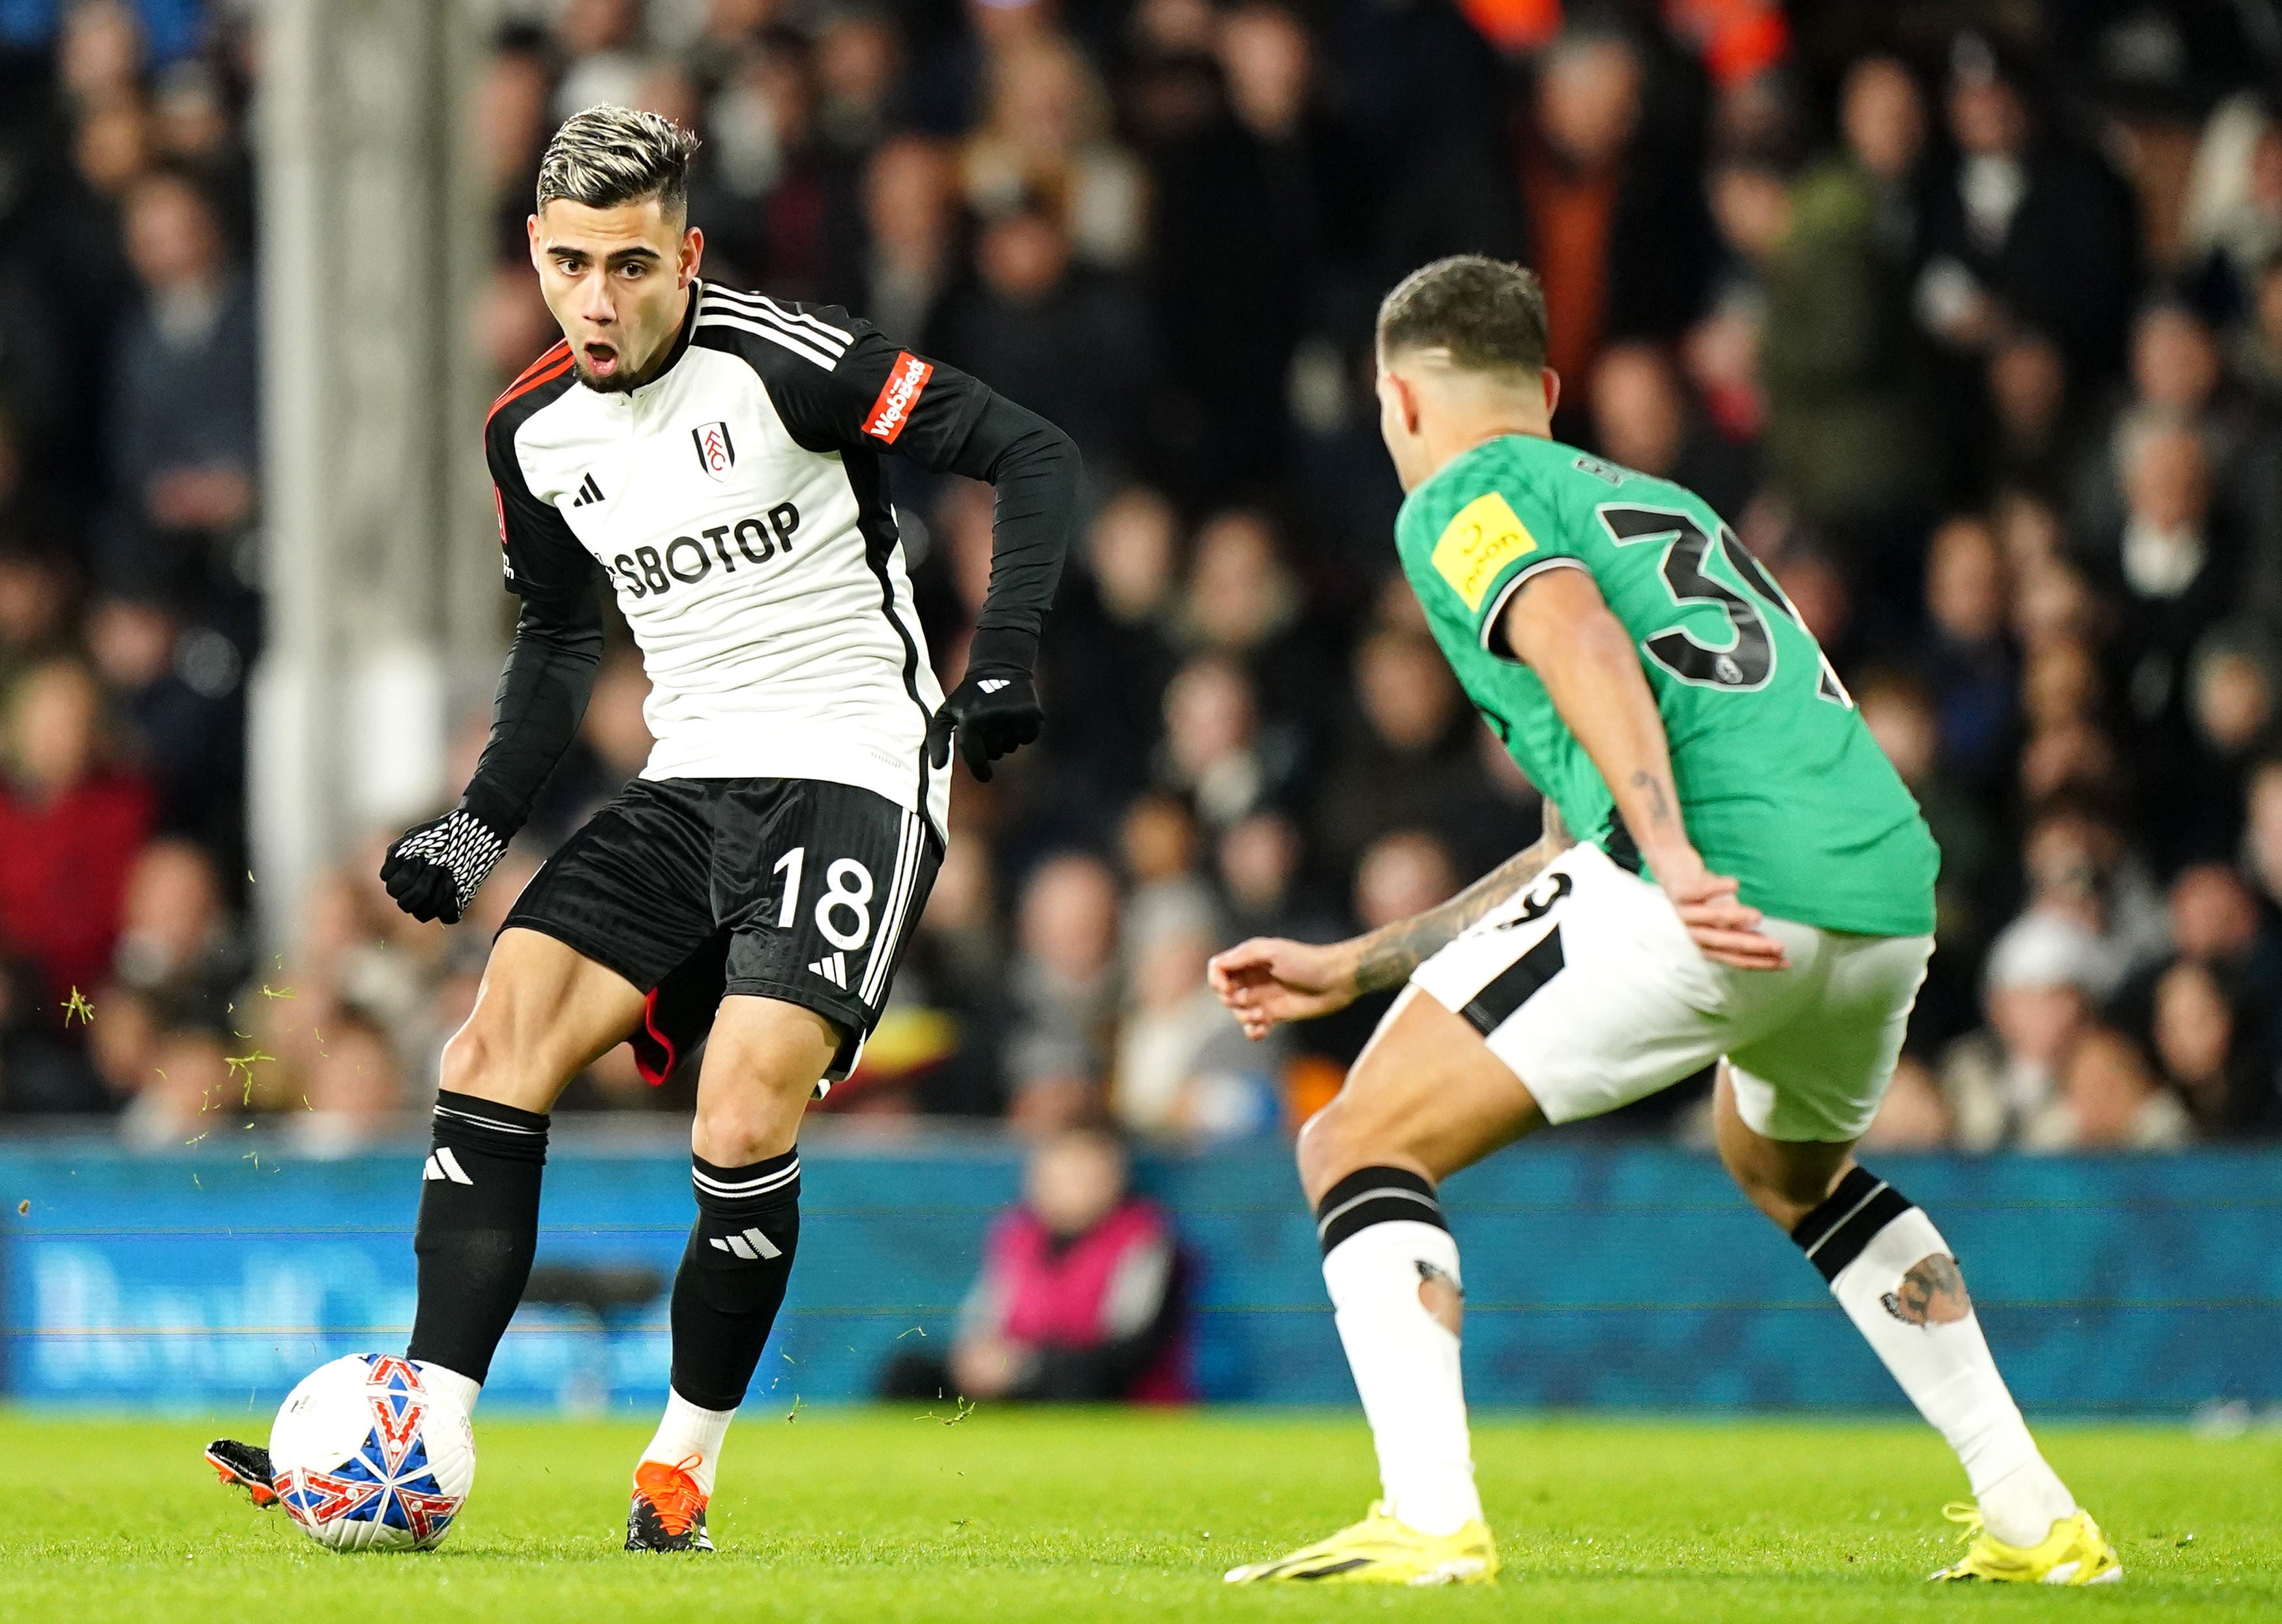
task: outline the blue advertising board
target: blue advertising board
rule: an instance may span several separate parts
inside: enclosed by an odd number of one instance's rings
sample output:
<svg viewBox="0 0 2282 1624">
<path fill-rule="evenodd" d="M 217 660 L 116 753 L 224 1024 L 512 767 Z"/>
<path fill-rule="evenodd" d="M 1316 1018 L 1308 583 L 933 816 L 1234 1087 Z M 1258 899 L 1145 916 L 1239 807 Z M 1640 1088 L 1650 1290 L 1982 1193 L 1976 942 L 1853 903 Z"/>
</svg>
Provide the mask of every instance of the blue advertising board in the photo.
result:
<svg viewBox="0 0 2282 1624">
<path fill-rule="evenodd" d="M 20 1403 L 267 1412 L 309 1367 L 344 1352 L 400 1348 L 411 1317 L 420 1146 L 325 1160 L 247 1144 L 235 1154 L 135 1155 L 92 1140 L 0 1146 L 0 1392 Z M 1522 1146 L 1450 1181 L 1446 1192 L 1468 1275 L 1466 1367 L 1478 1405 L 1734 1410 L 1891 1408 L 1899 1396 L 1794 1247 L 1743 1202 L 1708 1157 L 1658 1147 L 1557 1141 Z M 2208 1152 L 2129 1158 L 1889 1158 L 1877 1169 L 1929 1208 L 1960 1256 L 1993 1345 L 2026 1409 L 2176 1413 L 2215 1398 L 2282 1404 L 2282 1154 Z M 786 1406 L 860 1398 L 899 1347 L 947 1342 L 989 1224 L 1019 1191 L 1020 1148 L 968 1138 L 885 1146 L 817 1138 L 804 1148 L 803 1239 L 791 1294 L 749 1403 Z M 522 1308 L 494 1364 L 486 1405 L 648 1410 L 663 1398 L 668 1365 L 664 1295 L 692 1216 L 686 1155 L 573 1129 L 560 1134 L 547 1169 L 539 1258 L 556 1300 Z M 1145 1161 L 1140 1183 L 1173 1211 L 1191 1262 L 1194 1376 L 1208 1398 L 1302 1403 L 1346 1403 L 1353 1394 L 1323 1300 L 1313 1233 L 1285 1154 L 1264 1150 Z"/>
</svg>

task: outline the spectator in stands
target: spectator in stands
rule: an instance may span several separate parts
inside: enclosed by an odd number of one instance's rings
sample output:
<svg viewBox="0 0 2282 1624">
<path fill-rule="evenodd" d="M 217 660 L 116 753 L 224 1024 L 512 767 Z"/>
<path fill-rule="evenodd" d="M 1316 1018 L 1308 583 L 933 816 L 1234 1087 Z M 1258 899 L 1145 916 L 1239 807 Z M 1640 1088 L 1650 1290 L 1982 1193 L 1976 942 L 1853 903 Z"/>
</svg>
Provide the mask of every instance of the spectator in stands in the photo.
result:
<svg viewBox="0 0 2282 1624">
<path fill-rule="evenodd" d="M 2181 1089 L 2199 1123 L 2208 1131 L 2255 1131 L 2270 1123 L 2278 1105 L 2275 1067 L 2282 1059 L 2282 933 L 2262 917 L 2255 894 L 2239 872 L 2229 864 L 2213 861 L 2192 865 L 2175 876 L 2166 897 L 2172 956 L 2131 980 L 2115 1000 L 2118 1018 L 2151 1035 L 2151 1048 L 2169 1079 Z M 2223 1043 L 2213 1037 L 2222 1008 L 2227 1030 Z M 2167 996 L 2177 1001 L 2167 1020 L 2163 1001 Z"/>
<path fill-rule="evenodd" d="M 2005 774 L 2017 748 L 2018 672 L 2007 639 L 2006 563 L 1987 520 L 1975 513 L 1953 517 L 1935 532 L 1929 548 L 1924 594 L 1929 633 L 1925 655 L 1926 673 L 1939 718 L 1941 765 L 1969 790 L 1983 793 Z"/>
<path fill-rule="evenodd" d="M 1664 350 L 1651 344 L 1628 341 L 1610 346 L 1600 356 L 1589 384 L 1594 443 L 1602 454 L 1620 465 L 1688 486 L 1723 516 L 1741 515 L 1754 493 L 1755 473 L 1749 450 L 1726 443 L 1699 419 L 1686 394 L 1679 373 Z"/>
<path fill-rule="evenodd" d="M 1165 692 L 1176 665 L 1172 631 L 1180 560 L 1180 518 L 1169 501 L 1153 487 L 1135 485 L 1115 493 L 1096 510 L 1084 536 L 1081 568 L 1066 574 L 1060 602 L 1046 628 L 1044 657 L 1047 685 L 1058 700 L 1047 715 L 1044 745 L 1079 781 L 1112 799 L 1130 795 L 1150 781 L 1149 763 L 1162 736 Z"/>
<path fill-rule="evenodd" d="M 1061 199 L 1060 226 L 1068 241 L 1063 252 L 1091 266 L 1118 269 L 1132 264 L 1142 247 L 1145 190 L 1140 167 L 1114 138 L 1106 95 L 1086 58 L 1067 38 L 1041 34 L 1009 42 L 990 59 L 985 116 L 961 154 L 962 184 L 971 208 L 987 221 L 1009 218 L 1039 198 Z"/>
<path fill-rule="evenodd" d="M 168 1024 L 203 1026 L 220 1033 L 234 1030 L 229 1008 L 244 991 L 250 958 L 229 918 L 212 859 L 196 844 L 180 838 L 160 838 L 144 847 L 128 874 L 114 968 L 117 983 L 150 998 Z"/>
<path fill-rule="evenodd" d="M 2162 973 L 2153 988 L 2150 1045 L 2165 1084 L 2181 1099 L 2200 1131 L 2210 1138 L 2230 1133 L 2247 1124 L 2261 1125 L 2274 1100 L 2270 1053 L 2257 1053 L 2247 1041 L 2242 1015 L 2211 967 L 2184 959 Z"/>
<path fill-rule="evenodd" d="M 1937 487 L 1922 372 L 1907 314 L 1907 282 L 1916 245 L 1918 175 L 1925 143 L 1925 113 L 1917 83 L 1902 62 L 1882 56 L 1862 58 L 1849 70 L 1840 96 L 1840 148 L 1802 175 L 1793 191 L 1790 227 L 1766 267 L 1767 307 L 1758 357 L 1769 405 L 1766 444 L 1771 470 L 1802 516 L 1843 550 L 1852 573 L 1890 579 L 1896 560 L 1914 550 L 1910 518 Z"/>
<path fill-rule="evenodd" d="M 1212 913 L 1194 895 L 1159 893 L 1154 898 L 1137 898 L 1132 905 L 1127 950 L 1131 1002 L 1119 1031 L 1110 1100 L 1113 1115 L 1123 1130 L 1147 1139 L 1206 1145 L 1256 1136 L 1279 1126 L 1274 1076 L 1283 1044 L 1250 1045 L 1204 983 L 1205 966 L 1222 939 Z"/>
<path fill-rule="evenodd" d="M 286 1102 L 285 1121 L 294 1152 L 306 1155 L 338 1155 L 355 1152 L 401 1130 L 407 1100 L 399 1061 L 385 1035 L 374 1024 L 351 1014 L 330 1023 L 302 1100 Z"/>
<path fill-rule="evenodd" d="M 1692 152 L 1672 140 L 1670 120 L 1643 118 L 1645 66 L 1640 48 L 1623 35 L 1582 23 L 1565 30 L 1538 58 L 1521 140 L 1514 144 L 1499 119 L 1486 119 L 1477 127 L 1494 145 L 1470 139 L 1458 154 L 1439 153 L 1422 164 L 1392 228 L 1399 258 L 1409 265 L 1463 248 L 1500 252 L 1531 262 L 1543 280 L 1550 317 L 1550 365 L 1576 387 L 1584 385 L 1604 343 L 1632 337 L 1675 341 L 1702 309 L 1712 248 L 1709 216 Z M 1586 407 L 1581 391 L 1565 405 Z"/>
<path fill-rule="evenodd" d="M 1255 688 L 1272 749 L 1292 753 L 1312 748 L 1331 717 L 1338 690 L 1337 661 L 1319 626 L 1309 617 L 1305 587 L 1283 553 L 1277 531 L 1264 511 L 1239 507 L 1215 513 L 1200 526 L 1178 617 L 1180 632 L 1191 644 L 1239 659 Z"/>
<path fill-rule="evenodd" d="M 868 245 L 858 306 L 890 337 L 914 344 L 928 329 L 932 313 L 955 276 L 959 258 L 957 172 L 954 159 L 941 142 L 909 134 L 888 139 L 873 153 L 864 174 L 863 196 Z"/>
<path fill-rule="evenodd" d="M 2216 308 L 2237 314 L 2255 303 L 2263 273 L 2282 243 L 2282 127 L 2277 127 L 2267 98 L 2255 89 L 2244 89 L 2224 99 L 2207 120 L 2194 159 L 2180 221 L 2184 262 L 2192 269 L 2194 283 Z"/>
<path fill-rule="evenodd" d="M 1220 655 L 1203 655 L 1185 664 L 1166 689 L 1166 730 L 1160 777 L 1166 786 L 1191 796 L 1205 824 L 1217 832 L 1271 803 L 1291 770 L 1290 752 L 1273 739 L 1262 741 L 1252 685 L 1238 664 Z"/>
<path fill-rule="evenodd" d="M 1913 1019 L 1913 1036 L 1929 1049 L 1974 1025 L 1976 996 L 1973 975 L 1999 921 L 1992 894 L 1999 882 L 1999 850 L 1994 828 L 1979 801 L 1941 761 L 1938 717 L 1924 685 L 1905 675 L 1881 672 L 1855 689 L 1856 703 L 1866 724 L 1919 804 L 1943 855 L 1936 891 L 1937 950 Z"/>
<path fill-rule="evenodd" d="M 141 778 L 113 767 L 100 721 L 100 692 L 90 672 L 76 661 L 60 657 L 35 667 L 6 695 L 5 778 L 0 796 L 0 940 L 33 962 L 39 974 L 39 996 L 60 1028 L 64 1006 L 74 989 L 85 994 L 105 979 L 119 932 L 130 867 L 152 821 L 152 796 Z"/>
<path fill-rule="evenodd" d="M 0 549 L 0 688 L 12 688 L 16 680 L 35 666 L 69 651 L 73 605 L 67 573 L 61 561 L 51 553 L 24 548 Z"/>
<path fill-rule="evenodd" d="M 1432 641 L 1420 633 L 1385 630 L 1367 639 L 1356 651 L 1354 687 L 1362 713 L 1323 777 L 1317 802 L 1316 849 L 1335 868 L 1348 870 L 1370 842 L 1398 828 L 1437 827 L 1475 788 L 1480 773 L 1473 743 L 1478 724 Z"/>
<path fill-rule="evenodd" d="M 2193 1128 L 2185 1106 L 2150 1071 L 2137 1045 L 2118 1032 L 2096 1027 L 2082 1035 L 2062 1064 L 2056 1095 L 2022 1127 L 2021 1148 L 2038 1152 L 2094 1150 L 2173 1150 L 2190 1142 Z"/>
<path fill-rule="evenodd" d="M 1091 854 L 1069 852 L 1049 858 L 1034 870 L 1022 890 L 1017 934 L 1018 953 L 1009 978 L 1014 1010 L 1013 1064 L 1059 1076 L 1072 1071 L 1099 1084 L 1109 1076 L 1111 1048 L 1122 993 L 1115 960 L 1121 903 L 1115 880 L 1107 865 Z"/>
<path fill-rule="evenodd" d="M 883 1377 L 884 1396 L 1078 1403 L 1179 1403 L 1191 1395 L 1186 1374 L 1179 1248 L 1167 1219 L 1154 1203 L 1129 1193 L 1125 1154 L 1114 1138 L 1097 1129 L 1076 1129 L 1048 1138 L 1032 1154 L 1025 1171 L 1023 1201 L 997 1222 L 985 1243 L 983 1269 L 964 1306 L 949 1359 L 939 1363 L 906 1349 Z"/>
<path fill-rule="evenodd" d="M 974 244 L 974 275 L 946 293 L 930 322 L 925 346 L 1063 427 L 1080 446 L 1091 477 L 1113 481 L 1132 473 L 1140 462 L 1153 368 L 1146 311 L 1131 283 L 1115 273 L 1074 266 L 1070 229 L 1059 209 L 1042 198 L 1023 197 L 986 220 Z"/>
<path fill-rule="evenodd" d="M 2115 967 L 2096 936 L 2080 924 L 2054 913 L 2031 910 L 2006 929 L 1991 951 L 1983 991 L 1987 1027 L 1951 1043 L 1940 1056 L 1939 1076 L 1960 1147 L 1979 1153 L 2018 1141 L 2030 1123 L 2042 1120 L 2059 1094 L 2063 1068 L 2091 1027 L 2097 1002 L 2115 985 Z"/>
<path fill-rule="evenodd" d="M 2208 845 L 2195 796 L 2207 766 L 2192 727 L 2190 676 L 2197 647 L 2235 606 L 2241 540 L 2212 508 L 2211 462 L 2205 439 L 2190 422 L 2150 416 L 2123 430 L 2120 454 L 2126 509 L 2121 525 L 2100 538 L 2093 567 L 2123 610 L 2115 654 L 2130 700 L 2131 726 L 2124 742 L 2138 773 L 2138 822 L 2159 861 L 2168 867 Z"/>
<path fill-rule="evenodd" d="M 122 1141 L 132 1147 L 148 1150 L 175 1150 L 232 1132 L 248 1121 L 242 1069 L 231 1067 L 225 1045 L 209 1030 L 187 1027 L 161 1030 L 152 1043 L 147 1068 L 120 1115 L 117 1127 Z"/>
<path fill-rule="evenodd" d="M 129 754 L 149 775 L 158 793 L 159 826 L 198 840 L 234 870 L 242 866 L 244 798 L 239 767 L 244 749 L 244 659 L 235 643 L 211 626 L 185 626 L 164 602 L 143 596 L 109 595 L 95 602 L 85 622 L 88 649 L 120 718 Z"/>
<path fill-rule="evenodd" d="M 1926 268 L 1914 292 L 1920 320 L 1937 340 L 1955 352 L 1983 354 L 2018 326 L 2050 336 L 2075 378 L 2103 380 L 2115 369 L 2140 264 L 2133 201 L 2123 183 L 2095 151 L 2074 142 L 2032 96 L 2026 65 L 1979 35 L 1963 35 L 1952 49 L 1946 118 L 1957 152 L 1929 193 Z"/>
<path fill-rule="evenodd" d="M 160 591 L 197 602 L 208 591 L 209 553 L 252 519 L 258 443 L 256 317 L 251 290 L 229 260 L 227 245 L 211 203 L 186 174 L 160 170 L 136 183 L 124 202 L 125 240 L 144 299 L 122 336 L 113 382 L 117 402 L 116 481 L 125 501 L 102 549 L 100 573 L 106 584 L 127 590 Z"/>
</svg>

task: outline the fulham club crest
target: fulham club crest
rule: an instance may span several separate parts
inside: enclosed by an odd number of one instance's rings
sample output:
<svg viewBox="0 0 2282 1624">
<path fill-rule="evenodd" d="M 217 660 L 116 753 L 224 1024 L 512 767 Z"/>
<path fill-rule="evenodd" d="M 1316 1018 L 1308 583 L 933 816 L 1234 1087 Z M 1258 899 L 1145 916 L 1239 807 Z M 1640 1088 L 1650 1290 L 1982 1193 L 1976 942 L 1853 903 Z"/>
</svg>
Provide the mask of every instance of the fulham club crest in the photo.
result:
<svg viewBox="0 0 2282 1624">
<path fill-rule="evenodd" d="M 695 427 L 691 432 L 698 461 L 705 472 L 717 481 L 726 480 L 735 462 L 735 451 L 726 422 L 714 421 Z"/>
</svg>

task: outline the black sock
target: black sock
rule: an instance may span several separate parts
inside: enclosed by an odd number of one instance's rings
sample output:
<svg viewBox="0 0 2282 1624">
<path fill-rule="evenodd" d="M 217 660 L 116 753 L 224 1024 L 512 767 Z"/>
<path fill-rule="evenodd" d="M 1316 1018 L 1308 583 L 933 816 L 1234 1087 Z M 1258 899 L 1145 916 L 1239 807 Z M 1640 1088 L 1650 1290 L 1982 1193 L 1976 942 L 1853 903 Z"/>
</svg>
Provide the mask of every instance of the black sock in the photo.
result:
<svg viewBox="0 0 2282 1624">
<path fill-rule="evenodd" d="M 549 1116 L 443 1090 L 434 1110 L 432 1148 L 425 1164 L 415 1245 L 418 1265 L 418 1301 L 408 1357 L 437 1364 L 480 1383 L 527 1283 L 535 1247 L 540 1185 L 547 1146 Z"/>
<path fill-rule="evenodd" d="M 693 1182 L 699 1211 L 676 1276 L 671 1303 L 672 1389 L 688 1403 L 707 1410 L 733 1410 L 741 1405 L 784 1296 L 797 1243 L 800 1168 L 796 1150 L 741 1168 L 723 1168 L 693 1156 Z"/>
</svg>

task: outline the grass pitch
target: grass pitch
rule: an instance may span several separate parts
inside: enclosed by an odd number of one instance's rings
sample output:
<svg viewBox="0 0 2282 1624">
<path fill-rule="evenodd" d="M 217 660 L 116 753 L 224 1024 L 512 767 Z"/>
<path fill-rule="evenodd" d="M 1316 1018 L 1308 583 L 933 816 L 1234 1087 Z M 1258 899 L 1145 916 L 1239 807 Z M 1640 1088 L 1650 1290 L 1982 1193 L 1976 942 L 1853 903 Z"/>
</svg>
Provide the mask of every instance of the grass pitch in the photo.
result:
<svg viewBox="0 0 2282 1624">
<path fill-rule="evenodd" d="M 2282 1526 L 2273 1513 L 2282 1441 L 2271 1434 L 2218 1441 L 2159 1428 L 2046 1429 L 2048 1453 L 2123 1549 L 2125 1582 L 2089 1591 L 1927 1586 L 1923 1579 L 1954 1547 L 1938 1509 L 1963 1486 L 1939 1440 L 1918 1426 L 1485 1419 L 1475 1431 L 1482 1486 L 1506 1569 L 1494 1589 L 1229 1589 L 1222 1570 L 1319 1536 L 1361 1514 L 1375 1487 L 1368 1438 L 1358 1416 L 1017 1412 L 986 1408 L 951 1425 L 899 1410 L 749 1414 L 732 1435 L 710 1527 L 722 1549 L 711 1558 L 633 1557 L 619 1550 L 630 1470 L 646 1426 L 483 1419 L 475 1496 L 443 1550 L 425 1556 L 335 1556 L 215 1485 L 197 1452 L 221 1424 L 0 1413 L 0 1620 L 84 1624 L 104 1620 L 307 1617 L 414 1620 L 885 1620 L 1354 1618 L 1825 1621 L 1970 1617 L 2221 1620 L 2282 1617 Z"/>
</svg>

